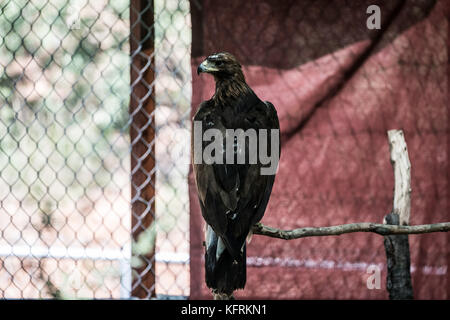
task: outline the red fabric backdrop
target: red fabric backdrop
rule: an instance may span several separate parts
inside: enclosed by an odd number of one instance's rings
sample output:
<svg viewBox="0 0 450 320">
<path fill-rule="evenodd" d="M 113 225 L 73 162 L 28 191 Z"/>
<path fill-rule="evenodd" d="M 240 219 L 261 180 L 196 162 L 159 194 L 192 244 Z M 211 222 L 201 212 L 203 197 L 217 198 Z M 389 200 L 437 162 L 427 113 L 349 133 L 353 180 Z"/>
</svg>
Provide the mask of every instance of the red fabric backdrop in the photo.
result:
<svg viewBox="0 0 450 320">
<path fill-rule="evenodd" d="M 288 229 L 310 226 L 324 226 L 355 222 L 380 222 L 392 208 L 393 174 L 390 162 L 386 130 L 403 128 L 412 166 L 412 199 L 411 224 L 450 221 L 448 206 L 448 124 L 447 75 L 448 23 L 445 15 L 449 3 L 444 0 L 376 1 L 381 9 L 381 30 L 368 30 L 366 26 L 367 8 L 373 1 L 313 0 L 297 1 L 206 1 L 191 1 L 192 24 L 193 114 L 202 100 L 210 99 L 215 84 L 210 76 L 197 77 L 195 71 L 199 63 L 210 53 L 229 50 L 241 61 L 247 81 L 261 99 L 271 101 L 278 111 L 282 134 L 282 154 L 272 196 L 262 222 L 271 226 Z M 386 271 L 383 238 L 374 234 L 357 233 L 334 237 L 318 237 L 287 241 L 255 236 L 248 247 L 248 272 L 246 289 L 236 293 L 238 298 L 307 299 L 386 299 Z M 410 236 L 413 287 L 416 299 L 450 299 L 449 260 L 449 233 Z M 191 171 L 189 179 L 191 207 L 191 299 L 209 298 L 210 294 L 204 283 L 203 223 Z M 369 290 L 366 285 L 367 267 L 376 263 L 381 269 L 382 285 L 380 290 Z"/>
</svg>

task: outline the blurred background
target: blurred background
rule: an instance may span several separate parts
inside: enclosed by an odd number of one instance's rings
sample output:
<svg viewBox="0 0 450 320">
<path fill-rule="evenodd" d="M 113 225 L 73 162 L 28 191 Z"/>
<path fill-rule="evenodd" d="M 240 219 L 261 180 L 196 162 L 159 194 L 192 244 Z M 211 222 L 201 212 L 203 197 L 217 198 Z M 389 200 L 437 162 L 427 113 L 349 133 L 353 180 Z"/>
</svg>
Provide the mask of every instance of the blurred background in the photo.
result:
<svg viewBox="0 0 450 320">
<path fill-rule="evenodd" d="M 191 77 L 200 62 L 212 52 L 229 51 L 242 63 L 247 81 L 261 99 L 274 103 L 281 121 L 282 155 L 273 194 L 263 222 L 275 227 L 290 229 L 305 226 L 321 226 L 355 222 L 381 222 L 392 206 L 393 177 L 386 135 L 388 129 L 404 129 L 412 166 L 412 224 L 448 221 L 448 99 L 447 95 L 448 25 L 445 0 L 413 0 L 377 1 L 381 11 L 381 29 L 369 30 L 366 24 L 370 1 L 323 0 L 246 2 L 207 0 L 76 0 L 0 0 L 0 298 L 53 298 L 60 299 L 101 298 L 210 298 L 203 279 L 203 225 L 190 169 L 190 118 L 201 101 L 211 97 L 214 86 L 212 77 Z M 386 267 L 382 237 L 371 234 L 352 234 L 339 237 L 311 238 L 287 242 L 255 235 L 248 252 L 248 280 L 246 289 L 237 293 L 240 298 L 386 299 Z M 410 236 L 413 287 L 417 298 L 446 300 L 450 295 L 448 269 L 450 250 L 448 233 Z M 366 286 L 368 265 L 377 265 L 382 271 L 382 290 L 369 290 Z"/>
</svg>

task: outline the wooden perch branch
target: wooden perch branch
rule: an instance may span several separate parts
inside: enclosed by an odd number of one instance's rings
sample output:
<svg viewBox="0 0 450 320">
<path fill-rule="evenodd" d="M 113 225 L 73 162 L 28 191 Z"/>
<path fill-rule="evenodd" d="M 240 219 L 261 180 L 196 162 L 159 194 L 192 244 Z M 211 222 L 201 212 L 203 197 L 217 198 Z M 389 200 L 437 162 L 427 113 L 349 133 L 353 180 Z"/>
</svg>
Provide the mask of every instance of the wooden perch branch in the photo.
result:
<svg viewBox="0 0 450 320">
<path fill-rule="evenodd" d="M 356 223 L 324 227 L 308 227 L 291 230 L 283 230 L 271 227 L 258 223 L 252 229 L 253 234 L 262 235 L 280 239 L 289 240 L 315 236 L 334 236 L 348 233 L 361 232 L 372 232 L 383 236 L 394 235 L 422 234 L 436 232 L 446 232 L 450 231 L 450 222 L 423 225 L 409 226 L 411 190 L 410 184 L 411 180 L 410 174 L 411 166 L 407 152 L 407 148 L 402 130 L 389 130 L 388 137 L 390 149 L 390 157 L 394 172 L 394 193 L 393 210 L 392 214 L 397 214 L 400 218 L 400 225 L 386 224 L 368 223 Z"/>
<path fill-rule="evenodd" d="M 357 232 L 370 232 L 385 236 L 386 235 L 415 234 L 420 234 L 436 232 L 446 232 L 450 231 L 450 222 L 411 226 L 404 226 L 381 224 L 362 222 L 364 223 L 355 223 L 324 227 L 308 227 L 291 230 L 283 230 L 271 227 L 258 223 L 252 228 L 253 234 L 260 235 L 287 240 L 297 239 L 306 237 L 319 236 L 333 236 Z"/>
</svg>

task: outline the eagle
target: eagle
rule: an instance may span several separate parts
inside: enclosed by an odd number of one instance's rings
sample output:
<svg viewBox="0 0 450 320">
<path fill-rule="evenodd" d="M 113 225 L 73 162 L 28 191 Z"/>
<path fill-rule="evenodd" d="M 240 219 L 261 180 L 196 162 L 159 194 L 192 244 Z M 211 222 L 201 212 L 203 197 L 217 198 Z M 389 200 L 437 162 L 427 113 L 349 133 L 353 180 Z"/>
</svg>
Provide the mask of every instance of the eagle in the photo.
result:
<svg viewBox="0 0 450 320">
<path fill-rule="evenodd" d="M 209 73 L 215 78 L 215 93 L 210 99 L 201 103 L 193 118 L 193 125 L 200 134 L 193 134 L 191 144 L 193 154 L 200 156 L 200 160 L 193 161 L 193 169 L 202 215 L 206 223 L 205 234 L 205 280 L 215 299 L 234 299 L 233 292 L 238 289 L 243 289 L 246 282 L 246 239 L 251 237 L 252 226 L 262 219 L 271 194 L 280 155 L 280 146 L 279 123 L 277 112 L 272 103 L 260 100 L 246 82 L 240 64 L 232 54 L 225 52 L 211 54 L 198 66 L 197 73 Z M 263 170 L 268 168 L 268 154 L 275 162 L 275 170 Z M 207 149 L 211 151 L 211 158 L 217 161 L 207 161 L 202 157 Z M 207 139 L 205 134 L 208 130 L 213 133 Z M 213 143 L 215 147 L 208 146 Z"/>
</svg>

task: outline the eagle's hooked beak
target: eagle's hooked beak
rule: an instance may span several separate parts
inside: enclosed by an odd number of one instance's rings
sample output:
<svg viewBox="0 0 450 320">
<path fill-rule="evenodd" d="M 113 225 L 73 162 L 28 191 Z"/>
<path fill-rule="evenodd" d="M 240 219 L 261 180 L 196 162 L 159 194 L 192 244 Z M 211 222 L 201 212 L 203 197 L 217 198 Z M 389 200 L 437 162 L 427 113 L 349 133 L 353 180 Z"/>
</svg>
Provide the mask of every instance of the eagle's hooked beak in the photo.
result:
<svg viewBox="0 0 450 320">
<path fill-rule="evenodd" d="M 201 73 L 209 73 L 218 71 L 220 70 L 216 68 L 213 63 L 212 63 L 206 59 L 199 65 L 197 69 L 197 73 L 198 75 Z"/>
</svg>

